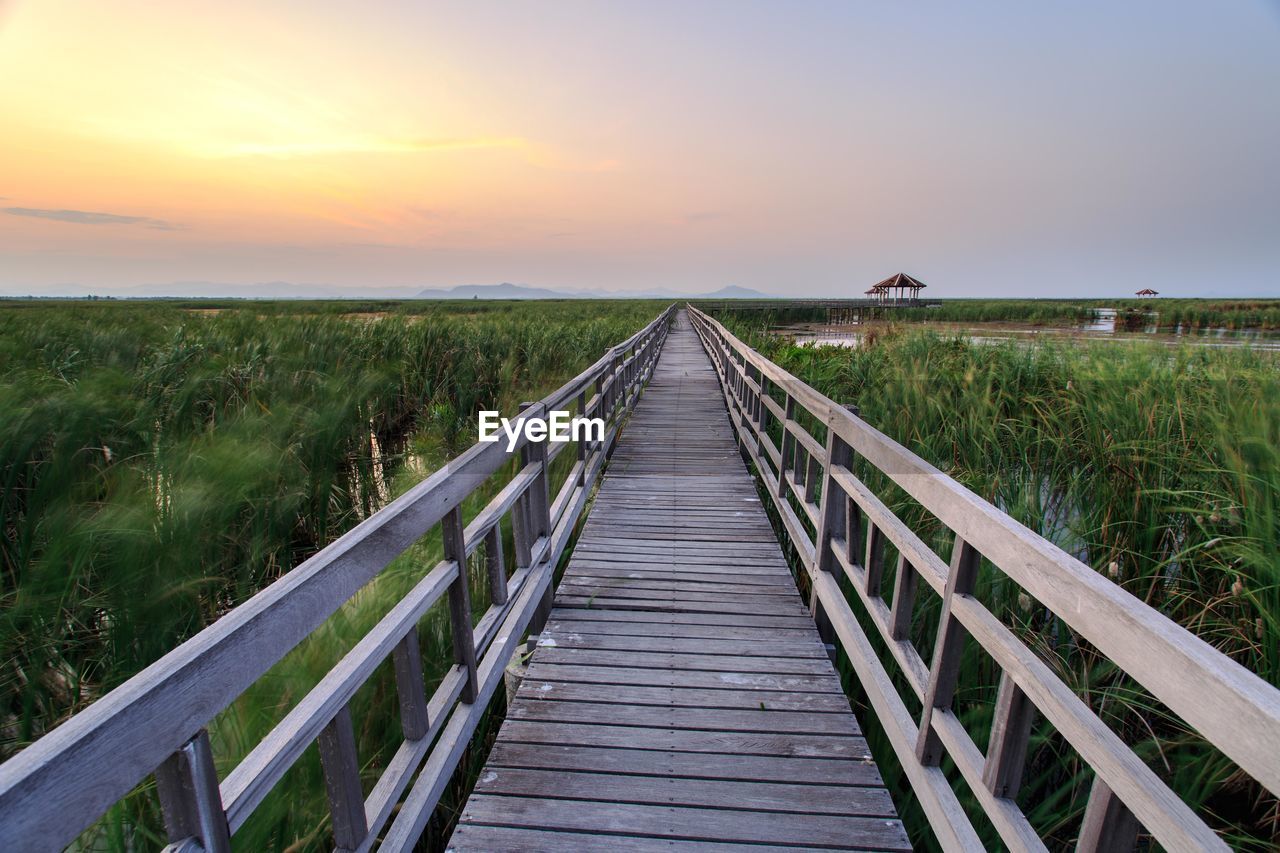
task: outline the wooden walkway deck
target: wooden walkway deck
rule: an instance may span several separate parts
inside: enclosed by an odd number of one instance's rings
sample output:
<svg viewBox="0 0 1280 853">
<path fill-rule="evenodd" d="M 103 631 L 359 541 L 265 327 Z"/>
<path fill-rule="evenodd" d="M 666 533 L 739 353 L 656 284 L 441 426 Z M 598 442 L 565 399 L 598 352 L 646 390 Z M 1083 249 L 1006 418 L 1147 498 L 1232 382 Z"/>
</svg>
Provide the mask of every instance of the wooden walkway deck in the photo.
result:
<svg viewBox="0 0 1280 853">
<path fill-rule="evenodd" d="M 641 850 L 798 848 L 904 850 L 911 849 L 807 609 L 802 602 L 734 439 L 717 376 L 682 312 L 648 387 L 622 437 L 561 585 L 529 669 L 449 846 L 455 850 Z"/>
</svg>

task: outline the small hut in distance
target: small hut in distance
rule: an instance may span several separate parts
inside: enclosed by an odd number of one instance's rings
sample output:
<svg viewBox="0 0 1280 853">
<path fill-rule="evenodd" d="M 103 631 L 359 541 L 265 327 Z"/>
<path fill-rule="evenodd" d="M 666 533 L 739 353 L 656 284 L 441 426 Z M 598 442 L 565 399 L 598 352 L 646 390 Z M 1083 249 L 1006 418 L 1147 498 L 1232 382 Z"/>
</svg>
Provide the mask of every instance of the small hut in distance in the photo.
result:
<svg viewBox="0 0 1280 853">
<path fill-rule="evenodd" d="M 927 286 L 918 280 L 904 273 L 898 273 L 872 286 L 866 294 L 881 304 L 890 305 L 918 305 L 920 301 L 920 291 Z"/>
<path fill-rule="evenodd" d="M 1152 289 L 1148 288 L 1144 288 L 1143 290 L 1137 291 L 1135 295 L 1139 297 L 1153 297 L 1158 296 L 1158 292 Z"/>
</svg>

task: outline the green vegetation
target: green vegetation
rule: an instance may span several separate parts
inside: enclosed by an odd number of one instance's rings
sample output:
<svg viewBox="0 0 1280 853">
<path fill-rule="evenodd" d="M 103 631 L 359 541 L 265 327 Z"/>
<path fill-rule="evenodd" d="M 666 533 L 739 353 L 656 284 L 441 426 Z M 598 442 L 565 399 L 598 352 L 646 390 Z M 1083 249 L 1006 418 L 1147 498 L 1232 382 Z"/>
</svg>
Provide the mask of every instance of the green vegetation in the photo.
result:
<svg viewBox="0 0 1280 853">
<path fill-rule="evenodd" d="M 1120 300 L 1109 304 L 1123 312 L 1132 313 L 1156 312 L 1158 327 L 1171 330 L 1180 326 L 1184 329 L 1209 329 L 1224 328 L 1232 330 L 1260 329 L 1269 330 L 1280 329 L 1280 300 L 1271 299 L 1237 300 L 1176 299 L 1157 298 Z"/>
<path fill-rule="evenodd" d="M 1280 361 L 1266 352 L 1153 345 L 984 345 L 914 327 L 894 329 L 859 348 L 800 347 L 739 321 L 736 332 L 767 356 L 838 402 L 856 403 L 867 421 L 1272 683 L 1280 686 Z M 1012 629 L 1192 806 L 1241 848 L 1275 849 L 1278 803 L 1026 593 L 987 565 L 976 595 Z M 1068 847 L 1079 826 L 1093 773 L 1042 720 L 1035 728 L 1021 803 L 1052 848 Z M 957 710 L 977 744 L 987 743 L 999 670 L 972 642 L 963 664 Z M 863 463 L 858 474 L 946 560 L 951 536 L 917 504 Z M 861 714 L 881 768 L 901 795 L 905 817 L 917 842 L 927 836 L 926 825 L 904 779 L 895 777 L 892 753 L 869 712 Z M 927 658 L 933 645 L 938 599 L 927 595 L 915 612 L 913 640 Z M 899 690 L 911 706 L 914 696 L 903 680 Z M 866 704 L 850 678 L 851 696 Z M 892 590 L 892 567 L 882 586 Z M 896 565 L 891 548 L 885 566 Z"/>
<path fill-rule="evenodd" d="M 887 309 L 884 317 L 897 322 L 1000 323 L 1067 326 L 1090 322 L 1097 310 L 1107 308 L 1117 310 L 1117 328 L 1140 331 L 1154 325 L 1162 331 L 1224 329 L 1239 331 L 1252 329 L 1271 330 L 1280 329 L 1280 299 L 1227 300 L 1158 298 L 1144 299 L 1129 298 L 1106 300 L 1021 299 L 945 299 L 935 306 L 915 309 Z M 738 308 L 720 303 L 703 305 L 704 310 L 713 310 L 723 322 L 779 326 L 803 323 L 824 323 L 828 321 L 828 309 L 822 305 L 789 304 L 781 300 L 775 308 Z"/>
<path fill-rule="evenodd" d="M 521 399 L 535 399 L 570 378 L 666 307 L 655 303 L 252 303 L 26 302 L 0 303 L 0 543 L 4 571 L 0 617 L 0 757 L 6 757 L 118 684 L 296 565 L 474 440 L 474 412 L 481 407 L 511 411 Z M 441 554 L 437 532 L 419 542 L 217 720 L 210 734 L 224 775 Z M 318 762 L 312 749 L 236 838 L 252 850 L 310 849 L 327 843 L 327 813 Z M 388 665 L 352 703 L 361 755 L 374 776 L 398 741 L 398 718 Z M 97 844 L 116 851 L 163 844 L 153 792 L 143 789 L 113 809 L 94 833 Z M 439 679 L 451 657 L 447 620 L 434 611 L 419 626 L 429 678 Z M 489 604 L 483 581 L 472 580 L 477 613 Z M 468 518 L 482 506 L 483 493 L 463 507 Z"/>
</svg>

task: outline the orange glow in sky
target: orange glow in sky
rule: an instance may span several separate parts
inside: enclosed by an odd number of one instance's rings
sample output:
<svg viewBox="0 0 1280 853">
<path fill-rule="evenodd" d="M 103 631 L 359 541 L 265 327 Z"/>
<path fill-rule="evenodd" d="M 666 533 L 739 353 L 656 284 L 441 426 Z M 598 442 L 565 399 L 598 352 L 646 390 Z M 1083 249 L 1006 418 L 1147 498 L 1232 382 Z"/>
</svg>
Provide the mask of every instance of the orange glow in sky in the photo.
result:
<svg viewBox="0 0 1280 853">
<path fill-rule="evenodd" d="M 1279 292 L 1280 152 L 1280 27 L 1266 4 L 1086 3 L 1056 10 L 990 3 L 959 10 L 948 4 L 626 4 L 195 2 L 191 0 L 0 0 L 0 292 L 101 292 L 169 282 L 323 282 L 352 290 L 514 281 L 545 287 L 709 290 L 734 283 L 776 293 L 836 294 L 905 268 L 945 295 L 1025 295 L 1030 280 L 1050 295 L 1149 284 L 1164 292 Z"/>
</svg>

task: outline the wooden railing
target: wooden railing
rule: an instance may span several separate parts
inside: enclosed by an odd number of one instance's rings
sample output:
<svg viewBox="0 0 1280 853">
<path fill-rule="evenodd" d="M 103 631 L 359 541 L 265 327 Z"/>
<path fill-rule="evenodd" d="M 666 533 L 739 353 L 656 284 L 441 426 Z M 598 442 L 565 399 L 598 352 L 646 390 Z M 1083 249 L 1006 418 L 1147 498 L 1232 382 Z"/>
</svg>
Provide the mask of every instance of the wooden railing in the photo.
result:
<svg viewBox="0 0 1280 853">
<path fill-rule="evenodd" d="M 1034 714 L 1041 714 L 1096 773 L 1076 846 L 1083 851 L 1131 849 L 1142 829 L 1170 850 L 1227 850 L 1227 845 L 1044 662 L 972 594 L 981 557 L 1022 588 L 1273 794 L 1280 794 L 1280 691 L 981 498 L 738 340 L 714 319 L 691 307 L 692 321 L 717 369 L 741 448 L 752 460 L 811 582 L 811 606 L 821 631 L 842 646 L 934 832 L 945 849 L 981 849 L 979 837 L 940 765 L 945 752 L 1004 843 L 1013 850 L 1040 850 L 1046 847 L 1016 802 Z M 991 735 L 984 754 L 952 710 L 964 643 L 976 641 L 1001 670 Z M 880 472 L 955 535 L 949 566 L 853 474 L 857 456 Z M 915 720 L 843 593 L 838 576 L 846 577 L 897 668 L 924 711 Z M 921 582 L 941 598 L 935 645 L 928 666 L 911 640 L 913 609 Z M 899 553 L 890 601 L 882 594 L 886 541 Z M 817 440 L 801 421 L 814 423 L 826 441 Z"/>
<path fill-rule="evenodd" d="M 415 845 L 523 634 L 549 614 L 553 574 L 616 437 L 618 426 L 633 406 L 660 352 L 674 308 L 670 309 L 547 398 L 522 409 L 522 419 L 562 409 L 607 421 L 604 441 L 577 442 L 578 457 L 554 499 L 549 492 L 548 465 L 567 444 L 517 443 L 522 468 L 465 528 L 459 506 L 507 464 L 506 442 L 477 444 L 263 591 L 0 766 L 0 850 L 61 850 L 153 773 L 172 849 L 228 851 L 230 839 L 312 742 L 319 744 L 336 848 L 343 850 L 383 849 L 404 850 Z M 211 721 L 416 541 L 440 524 L 445 556 L 320 681 L 223 780 L 216 775 L 207 728 Z M 404 739 L 366 798 L 363 794 L 349 702 L 386 659 L 392 659 Z M 455 662 L 430 698 L 426 694 L 416 625 L 434 603 L 447 596 Z M 477 623 L 472 620 L 467 559 L 482 543 L 492 604 Z M 502 554 L 501 521 L 509 514 L 514 535 L 515 570 L 508 576 Z"/>
</svg>

